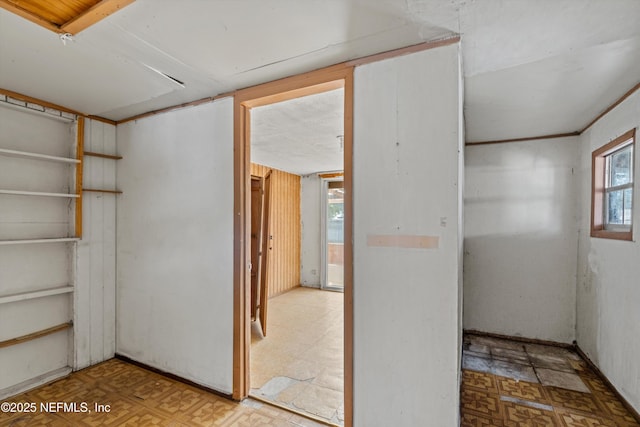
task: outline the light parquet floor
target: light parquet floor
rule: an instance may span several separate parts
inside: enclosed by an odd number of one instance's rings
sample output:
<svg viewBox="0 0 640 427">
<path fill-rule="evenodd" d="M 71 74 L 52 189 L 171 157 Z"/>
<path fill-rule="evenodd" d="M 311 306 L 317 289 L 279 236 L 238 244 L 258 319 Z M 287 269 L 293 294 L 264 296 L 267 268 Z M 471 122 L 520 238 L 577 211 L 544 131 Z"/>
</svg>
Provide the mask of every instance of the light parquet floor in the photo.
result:
<svg viewBox="0 0 640 427">
<path fill-rule="evenodd" d="M 255 396 L 336 425 L 343 425 L 344 421 L 344 355 L 343 336 L 344 322 L 342 293 L 299 287 L 269 300 L 267 336 L 263 338 L 259 322 L 252 323 L 251 368 L 251 395 Z"/>
<path fill-rule="evenodd" d="M 237 403 L 198 388 L 182 383 L 117 359 L 110 360 L 74 373 L 67 377 L 3 401 L 7 403 L 36 404 L 34 413 L 0 411 L 0 426 L 49 426 L 53 427 L 118 426 L 136 427 L 145 426 L 164 426 L 185 427 L 189 426 L 246 427 L 262 426 L 293 427 L 315 427 L 323 425 L 291 413 L 250 399 Z M 76 403 L 76 413 L 62 407 L 55 411 L 41 410 L 40 403 L 49 404 L 53 402 Z M 96 412 L 96 404 L 109 406 L 108 412 Z M 83 412 L 83 402 L 86 406 L 87 412 Z"/>
</svg>

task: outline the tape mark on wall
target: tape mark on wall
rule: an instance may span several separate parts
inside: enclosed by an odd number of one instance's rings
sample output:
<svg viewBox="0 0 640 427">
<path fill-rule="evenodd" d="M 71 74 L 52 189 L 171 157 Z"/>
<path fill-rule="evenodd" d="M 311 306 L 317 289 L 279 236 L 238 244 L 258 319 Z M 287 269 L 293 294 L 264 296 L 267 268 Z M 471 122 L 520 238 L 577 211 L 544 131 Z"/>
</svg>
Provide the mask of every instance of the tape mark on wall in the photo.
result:
<svg viewBox="0 0 640 427">
<path fill-rule="evenodd" d="M 426 249 L 435 249 L 439 248 L 439 236 L 402 235 L 367 235 L 367 246 L 372 247 L 392 247 L 403 248 Z"/>
</svg>

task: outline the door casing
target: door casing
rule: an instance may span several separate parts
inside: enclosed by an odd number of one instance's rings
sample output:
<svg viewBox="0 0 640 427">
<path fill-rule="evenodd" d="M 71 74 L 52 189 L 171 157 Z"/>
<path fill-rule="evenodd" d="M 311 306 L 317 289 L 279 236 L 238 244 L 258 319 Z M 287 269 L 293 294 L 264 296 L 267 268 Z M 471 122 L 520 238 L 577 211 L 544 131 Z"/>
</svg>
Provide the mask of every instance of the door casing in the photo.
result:
<svg viewBox="0 0 640 427">
<path fill-rule="evenodd" d="M 233 399 L 241 400 L 248 396 L 250 385 L 249 353 L 251 340 L 250 321 L 251 306 L 249 261 L 251 252 L 250 225 L 250 116 L 251 108 L 324 92 L 342 87 L 344 88 L 344 178 L 345 192 L 350 196 L 345 199 L 344 298 L 344 391 L 345 427 L 352 427 L 353 415 L 353 191 L 353 65 L 340 64 L 237 91 L 234 96 L 234 312 L 233 381 Z"/>
</svg>

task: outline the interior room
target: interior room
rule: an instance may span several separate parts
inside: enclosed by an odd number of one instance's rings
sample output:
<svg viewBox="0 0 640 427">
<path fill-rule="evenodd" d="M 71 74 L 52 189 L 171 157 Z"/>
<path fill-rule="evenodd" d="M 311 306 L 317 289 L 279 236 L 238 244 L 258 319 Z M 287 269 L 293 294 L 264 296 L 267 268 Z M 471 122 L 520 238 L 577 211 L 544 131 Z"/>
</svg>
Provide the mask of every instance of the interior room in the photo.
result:
<svg viewBox="0 0 640 427">
<path fill-rule="evenodd" d="M 640 308 L 638 223 L 640 212 L 633 202 L 637 169 L 636 130 L 640 122 L 640 3 L 634 0 L 560 0 L 543 4 L 532 0 L 410 0 L 297 2 L 286 0 L 230 2 L 131 0 L 0 1 L 0 425 L 405 426 L 640 426 Z M 303 339 L 289 351 L 274 342 L 287 334 Z M 310 356 L 326 357 L 342 367 L 321 367 Z M 265 367 L 260 351 L 278 363 Z M 291 354 L 307 355 L 295 364 Z M 342 403 L 329 411 L 326 401 Z"/>
</svg>

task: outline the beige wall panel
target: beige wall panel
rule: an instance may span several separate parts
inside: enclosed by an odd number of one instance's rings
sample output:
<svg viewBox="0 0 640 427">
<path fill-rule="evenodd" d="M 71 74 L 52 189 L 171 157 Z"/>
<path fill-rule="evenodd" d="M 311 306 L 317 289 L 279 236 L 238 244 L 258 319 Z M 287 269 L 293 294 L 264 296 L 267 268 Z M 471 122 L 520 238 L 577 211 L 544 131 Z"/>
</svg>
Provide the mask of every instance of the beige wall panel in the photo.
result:
<svg viewBox="0 0 640 427">
<path fill-rule="evenodd" d="M 300 285 L 300 249 L 301 233 L 300 210 L 300 177 L 283 171 L 252 163 L 251 168 L 251 174 L 264 177 L 268 171 L 272 170 L 270 233 L 273 238 L 271 242 L 272 253 L 270 255 L 268 270 L 269 296 L 272 297 L 289 290 Z"/>
</svg>

